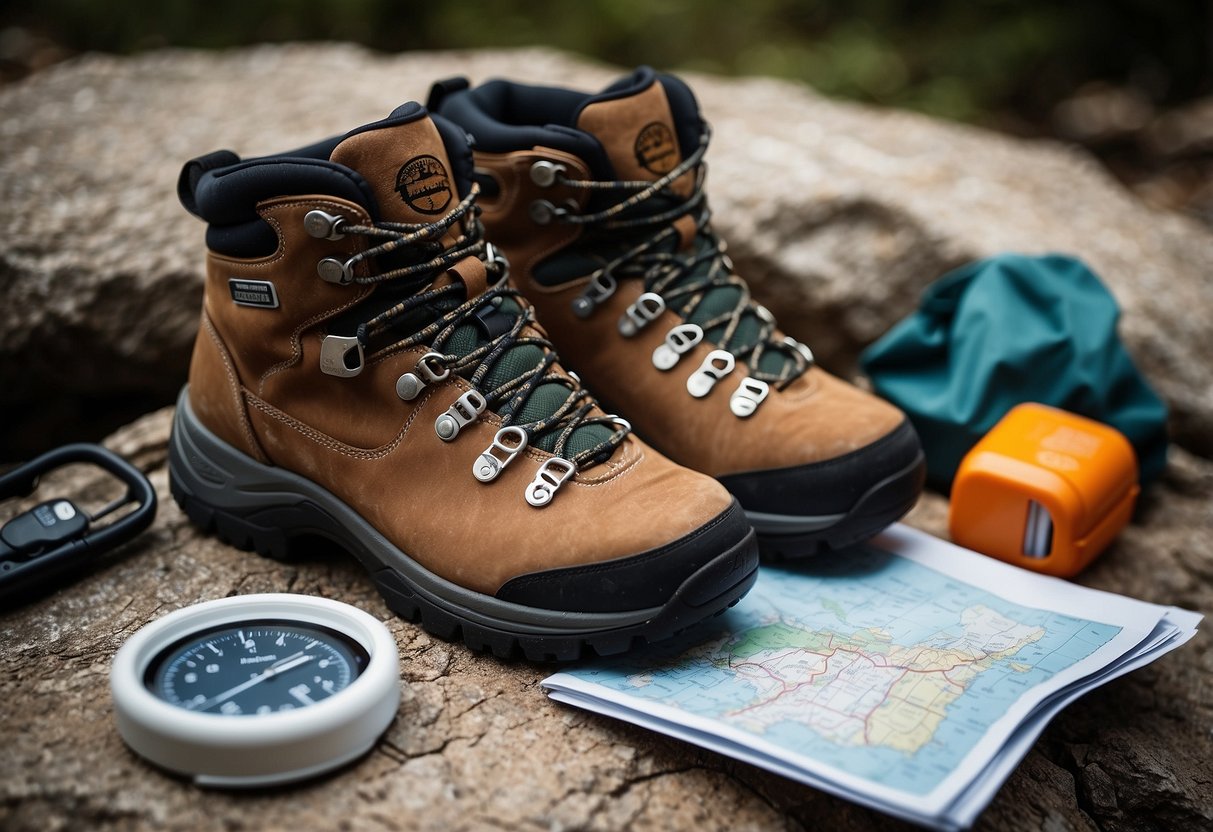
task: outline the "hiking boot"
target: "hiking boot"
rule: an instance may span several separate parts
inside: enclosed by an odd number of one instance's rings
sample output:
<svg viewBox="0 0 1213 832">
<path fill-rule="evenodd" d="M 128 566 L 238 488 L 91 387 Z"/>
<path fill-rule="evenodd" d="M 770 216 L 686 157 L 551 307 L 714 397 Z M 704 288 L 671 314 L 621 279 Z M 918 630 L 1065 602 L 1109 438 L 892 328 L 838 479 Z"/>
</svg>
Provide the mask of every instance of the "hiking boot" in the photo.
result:
<svg viewBox="0 0 1213 832">
<path fill-rule="evenodd" d="M 754 535 L 736 501 L 716 481 L 673 464 L 632 435 L 625 420 L 605 413 L 560 362 L 529 307 L 504 280 L 506 264 L 483 240 L 466 134 L 415 104 L 405 104 L 384 120 L 289 154 L 244 160 L 224 150 L 188 162 L 178 185 L 183 205 L 208 223 L 206 295 L 188 383 L 179 399 L 170 446 L 170 478 L 174 497 L 194 522 L 241 548 L 285 558 L 302 538 L 317 536 L 337 542 L 360 560 L 393 610 L 443 638 L 461 637 L 472 648 L 542 660 L 577 658 L 587 645 L 600 654 L 618 653 L 639 641 L 661 639 L 735 603 L 753 583 L 758 562 Z"/>
<path fill-rule="evenodd" d="M 512 264 L 510 280 L 534 306 L 567 365 L 579 372 L 604 405 L 626 417 L 647 442 L 681 464 L 716 477 L 741 501 L 767 555 L 796 556 L 844 546 L 871 537 L 910 509 L 923 489 L 923 451 L 913 428 L 899 409 L 816 368 L 810 349 L 781 332 L 770 312 L 753 300 L 710 226 L 704 184 L 708 131 L 691 90 L 678 78 L 641 68 L 596 94 L 493 80 L 471 90 L 465 78 L 441 82 L 431 91 L 430 108 L 454 121 L 472 135 L 488 240 L 502 249 Z"/>
</svg>

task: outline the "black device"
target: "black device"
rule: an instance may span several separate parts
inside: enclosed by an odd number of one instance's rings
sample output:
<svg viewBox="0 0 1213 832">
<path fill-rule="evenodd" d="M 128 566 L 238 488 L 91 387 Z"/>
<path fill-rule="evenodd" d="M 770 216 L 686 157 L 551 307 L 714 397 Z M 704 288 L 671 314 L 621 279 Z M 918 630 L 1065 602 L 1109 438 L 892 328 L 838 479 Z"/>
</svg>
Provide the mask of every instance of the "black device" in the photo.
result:
<svg viewBox="0 0 1213 832">
<path fill-rule="evenodd" d="M 0 500 L 31 495 L 38 486 L 40 475 L 69 464 L 86 463 L 99 467 L 126 485 L 126 492 L 91 515 L 65 498 L 46 500 L 7 521 L 0 528 L 0 608 L 11 606 L 31 593 L 62 581 L 87 558 L 117 547 L 144 531 L 153 521 L 157 504 L 154 490 L 143 473 L 114 453 L 96 444 L 78 443 L 57 448 L 0 476 Z M 98 526 L 98 521 L 133 503 L 135 508 L 112 522 Z"/>
</svg>

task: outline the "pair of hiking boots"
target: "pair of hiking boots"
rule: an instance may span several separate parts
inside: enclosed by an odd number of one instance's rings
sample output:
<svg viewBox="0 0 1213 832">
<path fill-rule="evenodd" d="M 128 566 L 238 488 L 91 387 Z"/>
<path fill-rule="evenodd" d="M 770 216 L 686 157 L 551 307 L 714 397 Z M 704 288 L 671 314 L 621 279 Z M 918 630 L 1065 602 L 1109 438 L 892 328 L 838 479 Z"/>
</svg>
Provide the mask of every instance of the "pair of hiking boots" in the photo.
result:
<svg viewBox="0 0 1213 832">
<path fill-rule="evenodd" d="M 191 520 L 237 546 L 284 558 L 299 539 L 318 534 L 358 556 L 392 609 L 438 635 L 498 654 L 542 660 L 577 658 L 587 647 L 604 656 L 668 636 L 733 605 L 755 581 L 760 551 L 785 558 L 835 549 L 871 536 L 908 511 L 921 491 L 924 459 L 915 433 L 899 410 L 832 377 L 753 300 L 711 227 L 704 186 L 708 131 L 690 89 L 678 78 L 641 68 L 596 94 L 494 81 L 473 89 L 462 78 L 435 85 L 426 108 L 413 102 L 347 134 L 279 155 L 246 160 L 224 150 L 188 162 L 178 183 L 182 204 L 208 223 L 205 301 L 187 386 L 180 395 L 170 448 L 171 491 Z"/>
</svg>

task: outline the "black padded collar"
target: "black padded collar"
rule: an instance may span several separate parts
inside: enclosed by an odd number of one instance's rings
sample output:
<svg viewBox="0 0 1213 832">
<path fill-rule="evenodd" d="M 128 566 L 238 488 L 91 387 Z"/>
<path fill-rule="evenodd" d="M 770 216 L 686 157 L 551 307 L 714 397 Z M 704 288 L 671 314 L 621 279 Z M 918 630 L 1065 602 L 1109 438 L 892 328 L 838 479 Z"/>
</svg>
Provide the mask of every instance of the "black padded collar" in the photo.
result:
<svg viewBox="0 0 1213 832">
<path fill-rule="evenodd" d="M 466 79 L 458 78 L 440 82 L 431 92 L 430 102 L 438 111 L 463 127 L 472 135 L 476 149 L 487 152 L 504 153 L 544 146 L 567 152 L 585 161 L 597 179 L 614 179 L 615 173 L 601 144 L 594 136 L 575 127 L 584 108 L 595 103 L 623 98 L 648 89 L 654 83 L 661 83 L 667 94 L 683 155 L 688 155 L 696 149 L 704 126 L 695 98 L 686 84 L 674 76 L 655 72 L 651 67 L 642 66 L 597 93 L 585 93 L 567 89 L 517 83 L 495 79 L 469 90 Z"/>
</svg>

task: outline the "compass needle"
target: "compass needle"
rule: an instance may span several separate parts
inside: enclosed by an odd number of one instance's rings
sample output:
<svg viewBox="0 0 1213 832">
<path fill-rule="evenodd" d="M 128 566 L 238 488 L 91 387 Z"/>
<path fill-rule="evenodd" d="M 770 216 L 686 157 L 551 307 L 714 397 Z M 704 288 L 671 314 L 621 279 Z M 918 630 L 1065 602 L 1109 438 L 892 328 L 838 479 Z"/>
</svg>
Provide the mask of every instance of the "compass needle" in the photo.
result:
<svg viewBox="0 0 1213 832">
<path fill-rule="evenodd" d="M 306 663 L 312 660 L 313 656 L 296 654 L 282 663 L 277 663 L 249 680 L 211 698 L 196 706 L 186 706 L 196 710 L 208 710 L 213 707 L 224 702 L 234 696 L 245 691 L 266 680 Z"/>
</svg>

